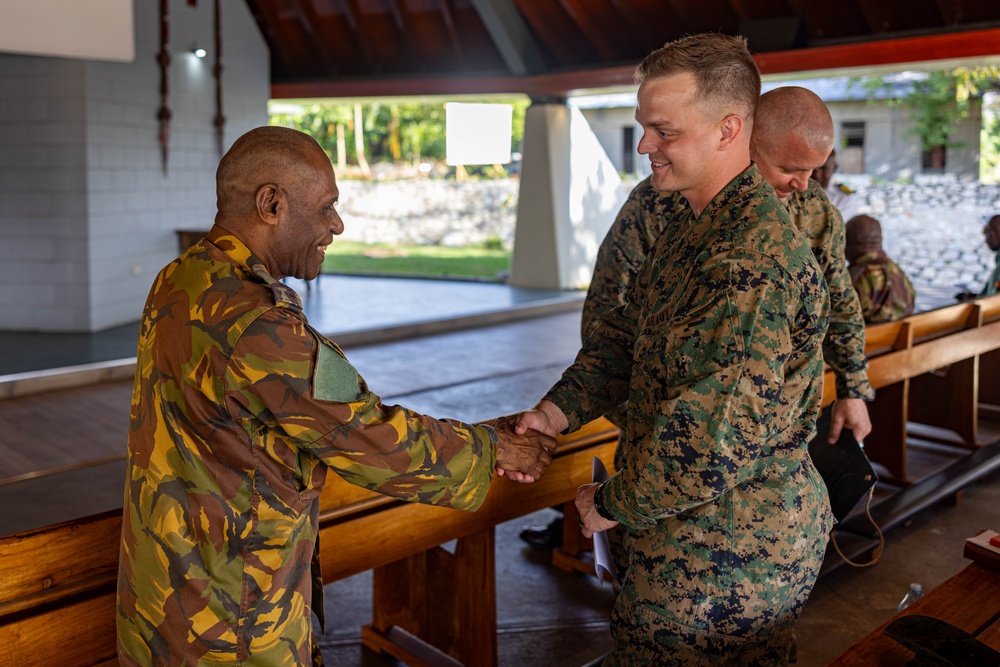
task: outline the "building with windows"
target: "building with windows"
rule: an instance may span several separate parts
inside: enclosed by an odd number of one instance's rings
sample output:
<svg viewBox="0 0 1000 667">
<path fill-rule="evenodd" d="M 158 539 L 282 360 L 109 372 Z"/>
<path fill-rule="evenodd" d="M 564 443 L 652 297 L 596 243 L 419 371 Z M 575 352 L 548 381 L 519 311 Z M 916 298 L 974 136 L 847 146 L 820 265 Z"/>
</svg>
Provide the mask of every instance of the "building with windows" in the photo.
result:
<svg viewBox="0 0 1000 667">
<path fill-rule="evenodd" d="M 916 79 L 924 73 L 906 72 L 886 78 L 889 85 L 872 96 L 858 80 L 842 77 L 763 83 L 764 92 L 780 86 L 795 85 L 813 90 L 826 102 L 834 121 L 840 174 L 854 174 L 889 180 L 908 179 L 921 174 L 949 174 L 961 179 L 977 179 L 979 174 L 980 133 L 982 126 L 982 99 L 970 98 L 967 117 L 959 121 L 948 145 L 924 152 L 918 137 L 912 133 L 914 123 L 907 108 L 897 103 Z M 636 151 L 642 130 L 634 121 L 635 94 L 630 92 L 573 98 L 571 102 L 582 110 L 615 166 L 623 173 L 641 175 L 649 174 L 648 160 L 637 159 Z"/>
</svg>

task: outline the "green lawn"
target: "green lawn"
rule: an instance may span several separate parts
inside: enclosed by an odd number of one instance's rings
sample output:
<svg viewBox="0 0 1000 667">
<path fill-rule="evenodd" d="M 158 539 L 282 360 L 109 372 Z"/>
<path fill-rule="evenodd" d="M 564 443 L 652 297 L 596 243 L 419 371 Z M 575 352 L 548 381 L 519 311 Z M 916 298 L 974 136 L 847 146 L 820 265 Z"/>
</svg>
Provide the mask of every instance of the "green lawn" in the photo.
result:
<svg viewBox="0 0 1000 667">
<path fill-rule="evenodd" d="M 482 247 L 406 246 L 384 244 L 371 244 L 336 240 L 328 247 L 323 272 L 351 274 L 375 274 L 384 275 L 470 277 L 496 280 L 498 272 L 510 270 L 510 252 L 502 249 L 489 249 Z"/>
</svg>

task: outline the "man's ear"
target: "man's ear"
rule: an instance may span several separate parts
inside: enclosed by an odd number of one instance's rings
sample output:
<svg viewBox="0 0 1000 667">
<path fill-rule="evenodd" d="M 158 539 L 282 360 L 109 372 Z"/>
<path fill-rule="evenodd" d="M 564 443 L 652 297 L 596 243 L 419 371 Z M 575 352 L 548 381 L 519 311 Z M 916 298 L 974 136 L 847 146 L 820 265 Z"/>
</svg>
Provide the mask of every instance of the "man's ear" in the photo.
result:
<svg viewBox="0 0 1000 667">
<path fill-rule="evenodd" d="M 732 114 L 725 117 L 720 124 L 720 141 L 718 147 L 719 151 L 727 150 L 732 143 L 740 136 L 744 127 L 744 121 L 740 116 Z"/>
<path fill-rule="evenodd" d="M 276 225 L 279 217 L 284 210 L 285 204 L 284 192 L 280 187 L 271 183 L 261 185 L 256 194 L 255 201 L 257 213 L 261 220 L 267 224 Z"/>
</svg>

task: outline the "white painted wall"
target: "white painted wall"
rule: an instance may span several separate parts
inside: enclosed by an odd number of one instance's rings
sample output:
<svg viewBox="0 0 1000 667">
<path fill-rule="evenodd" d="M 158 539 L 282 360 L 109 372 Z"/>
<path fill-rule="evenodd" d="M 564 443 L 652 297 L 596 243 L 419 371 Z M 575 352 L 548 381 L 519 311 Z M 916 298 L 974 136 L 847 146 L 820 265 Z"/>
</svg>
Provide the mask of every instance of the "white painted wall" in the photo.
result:
<svg viewBox="0 0 1000 667">
<path fill-rule="evenodd" d="M 214 175 L 218 158 L 213 119 L 215 115 L 212 2 L 203 2 L 192 8 L 182 0 L 171 0 L 170 106 L 172 113 L 168 173 L 163 172 L 158 138 L 159 68 L 156 59 L 159 48 L 158 2 L 135 2 L 136 61 L 121 63 L 0 55 L 0 178 L 8 186 L 2 196 L 22 203 L 0 209 L 0 280 L 19 287 L 0 293 L 0 328 L 48 331 L 94 331 L 137 320 L 155 273 L 179 253 L 175 229 L 209 229 L 215 213 Z M 222 2 L 224 114 L 227 118 L 225 148 L 243 132 L 267 122 L 266 103 L 269 96 L 269 52 L 244 3 Z M 200 61 L 189 52 L 196 44 L 209 50 L 209 57 Z"/>
<path fill-rule="evenodd" d="M 557 104 L 533 104 L 527 111 L 525 122 L 524 151 L 510 283 L 515 286 L 548 289 L 578 289 L 589 285 L 599 246 L 628 194 L 615 167 L 579 109 Z"/>
</svg>

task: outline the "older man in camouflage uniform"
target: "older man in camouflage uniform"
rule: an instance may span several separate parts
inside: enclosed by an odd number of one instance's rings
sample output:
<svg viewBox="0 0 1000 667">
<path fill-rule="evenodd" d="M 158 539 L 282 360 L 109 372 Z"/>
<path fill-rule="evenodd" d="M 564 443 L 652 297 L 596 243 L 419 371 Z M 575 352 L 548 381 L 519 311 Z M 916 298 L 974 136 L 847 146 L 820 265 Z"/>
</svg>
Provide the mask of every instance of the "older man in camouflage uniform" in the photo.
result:
<svg viewBox="0 0 1000 667">
<path fill-rule="evenodd" d="M 656 189 L 680 192 L 686 203 L 656 240 L 623 306 L 607 312 L 575 361 L 535 409 L 520 415 L 517 428 L 534 427 L 551 433 L 576 427 L 628 399 L 623 465 L 607 483 L 581 487 L 576 498 L 586 535 L 621 524 L 629 529 L 630 563 L 611 620 L 616 647 L 606 665 L 779 664 L 785 662 L 793 624 L 815 580 L 832 522 L 826 490 L 807 453 L 822 391 L 822 342 L 827 326 L 828 299 L 819 265 L 772 191 L 749 158 L 749 139 L 761 80 L 743 40 L 719 35 L 698 35 L 675 41 L 649 55 L 636 71 L 640 84 L 636 116 L 644 131 L 638 152 L 649 155 Z"/>
<path fill-rule="evenodd" d="M 335 206 L 339 195 L 329 159 L 314 140 L 294 130 L 256 128 L 238 140 L 221 161 L 217 175 L 218 215 L 207 237 L 159 273 L 142 316 L 131 417 L 118 590 L 118 649 L 122 665 L 241 664 L 298 666 L 321 660 L 311 639 L 311 610 L 318 573 L 318 500 L 329 468 L 356 485 L 407 500 L 474 511 L 486 497 L 495 466 L 524 480 L 540 475 L 556 443 L 540 433 L 526 437 L 488 427 L 433 419 L 396 406 L 383 405 L 334 343 L 309 326 L 296 293 L 278 281 L 283 276 L 315 279 L 332 236 L 344 230 Z"/>
<path fill-rule="evenodd" d="M 882 231 L 879 221 L 867 215 L 857 215 L 846 223 L 846 257 L 849 263 L 848 269 L 854 289 L 858 297 L 861 311 L 866 323 L 879 323 L 899 320 L 914 313 L 916 292 L 910 280 L 902 269 L 884 253 Z"/>
</svg>

